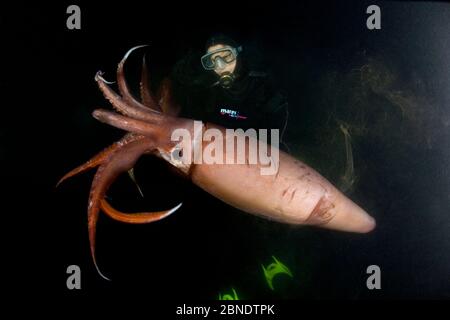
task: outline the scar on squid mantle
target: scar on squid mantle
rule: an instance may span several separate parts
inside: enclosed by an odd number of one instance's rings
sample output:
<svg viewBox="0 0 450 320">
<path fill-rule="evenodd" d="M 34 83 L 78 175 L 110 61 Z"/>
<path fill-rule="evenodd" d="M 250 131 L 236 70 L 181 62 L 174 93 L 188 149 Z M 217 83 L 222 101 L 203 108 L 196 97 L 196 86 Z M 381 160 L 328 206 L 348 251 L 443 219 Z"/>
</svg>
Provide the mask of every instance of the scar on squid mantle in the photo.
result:
<svg viewBox="0 0 450 320">
<path fill-rule="evenodd" d="M 280 150 L 278 171 L 276 175 L 260 175 L 261 164 L 189 164 L 173 161 L 171 155 L 176 149 L 177 141 L 171 141 L 171 134 L 175 129 L 184 128 L 194 136 L 194 120 L 176 117 L 178 108 L 172 99 L 169 81 L 162 82 L 157 98 L 149 89 L 147 69 L 144 58 L 140 87 L 141 102 L 131 94 L 124 76 L 124 65 L 129 55 L 143 45 L 130 49 L 119 63 L 117 71 L 117 83 L 120 95 L 112 89 L 99 72 L 95 75 L 95 80 L 100 90 L 116 111 L 96 109 L 92 115 L 99 121 L 126 131 L 124 137 L 105 149 L 85 163 L 63 176 L 58 184 L 71 177 L 92 168 L 98 167 L 92 182 L 88 203 L 88 226 L 91 255 L 98 273 L 104 278 L 110 280 L 101 273 L 96 261 L 95 251 L 96 227 L 100 211 L 113 219 L 128 223 L 148 223 L 160 220 L 170 215 L 180 207 L 181 203 L 173 208 L 157 212 L 123 213 L 113 208 L 105 198 L 107 191 L 118 175 L 131 170 L 141 155 L 148 154 L 158 156 L 170 163 L 195 184 L 214 196 L 239 209 L 258 216 L 284 223 L 303 225 L 313 225 L 325 228 L 343 231 L 365 233 L 374 229 L 375 221 L 370 215 L 344 195 L 328 181 L 312 168 Z M 203 123 L 203 133 L 205 128 L 215 128 L 221 131 L 226 141 L 225 128 L 209 123 Z M 203 147 L 211 143 L 201 139 Z M 247 149 L 256 145 L 247 141 Z"/>
</svg>

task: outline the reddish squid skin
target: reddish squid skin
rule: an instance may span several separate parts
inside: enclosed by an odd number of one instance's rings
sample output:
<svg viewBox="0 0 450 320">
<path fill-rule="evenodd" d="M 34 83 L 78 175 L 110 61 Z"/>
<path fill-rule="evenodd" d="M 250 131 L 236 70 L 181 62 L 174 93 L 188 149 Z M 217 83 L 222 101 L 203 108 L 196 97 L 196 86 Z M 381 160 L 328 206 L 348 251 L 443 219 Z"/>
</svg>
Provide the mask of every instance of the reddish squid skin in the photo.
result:
<svg viewBox="0 0 450 320">
<path fill-rule="evenodd" d="M 145 154 L 156 155 L 166 160 L 177 168 L 197 185 L 209 193 L 229 204 L 246 212 L 284 223 L 303 225 L 314 225 L 335 230 L 362 233 L 369 232 L 375 228 L 375 220 L 361 208 L 339 191 L 327 180 L 312 168 L 280 150 L 279 155 L 279 167 L 274 175 L 261 175 L 262 164 L 248 161 L 244 164 L 229 164 L 181 163 L 170 156 L 178 149 L 176 141 L 172 141 L 171 136 L 174 130 L 184 128 L 195 138 L 191 146 L 192 151 L 200 141 L 204 151 L 210 142 L 204 138 L 205 128 L 219 130 L 225 140 L 230 138 L 225 134 L 225 129 L 210 123 L 203 124 L 199 136 L 195 129 L 194 120 L 175 117 L 179 109 L 172 98 L 169 81 L 163 81 L 158 98 L 149 91 L 146 68 L 142 71 L 141 90 L 141 102 L 136 100 L 131 94 L 124 76 L 124 64 L 128 55 L 141 46 L 130 49 L 119 64 L 117 72 L 117 83 L 121 96 L 110 88 L 99 71 L 94 78 L 100 90 L 118 113 L 100 109 L 94 110 L 93 115 L 97 120 L 129 132 L 120 140 L 104 150 L 82 165 L 64 175 L 58 184 L 67 179 L 87 170 L 99 167 L 92 182 L 88 205 L 88 226 L 91 254 L 95 265 L 102 278 L 109 279 L 100 272 L 96 262 L 95 251 L 96 226 L 100 211 L 116 220 L 127 223 L 148 223 L 160 220 L 168 216 L 178 209 L 181 204 L 169 210 L 128 214 L 114 209 L 105 198 L 107 191 L 118 175 L 132 169 L 139 157 Z M 246 150 L 253 150 L 259 146 L 246 140 Z M 225 157 L 232 151 L 224 147 Z M 226 141 L 220 141 L 226 146 Z"/>
<path fill-rule="evenodd" d="M 157 135 L 159 143 L 156 154 L 166 160 L 189 176 L 192 182 L 214 196 L 231 205 L 246 212 L 284 223 L 314 225 L 335 230 L 352 232 L 365 233 L 374 229 L 376 225 L 375 220 L 361 208 L 343 194 L 315 170 L 297 159 L 279 149 L 279 167 L 277 173 L 270 175 L 261 175 L 261 164 L 198 164 L 192 163 L 184 164 L 177 162 L 171 161 L 171 155 L 177 142 L 171 141 L 170 135 L 174 130 L 182 128 L 190 132 L 190 137 L 195 137 L 194 120 L 179 118 L 167 118 L 164 124 L 155 132 L 155 126 L 114 114 L 108 111 L 96 110 L 93 115 L 100 121 L 133 132 L 145 135 Z M 205 128 L 220 130 L 224 139 L 228 139 L 224 128 L 208 123 L 202 130 L 202 150 L 205 150 L 210 142 L 203 138 Z M 250 148 L 259 146 L 246 140 L 246 150 L 250 153 Z M 226 141 L 221 141 L 225 157 L 228 152 L 233 151 L 226 148 Z M 191 146 L 193 160 L 194 141 Z"/>
<path fill-rule="evenodd" d="M 361 208 L 343 194 L 315 170 L 284 152 L 279 150 L 279 164 L 278 173 L 271 175 L 261 175 L 260 170 L 261 166 L 257 164 L 193 164 L 189 174 L 192 182 L 211 194 L 229 204 L 246 212 L 284 223 L 297 224 L 317 225 L 321 227 L 343 231 L 363 233 L 369 232 L 375 228 L 375 220 Z"/>
</svg>

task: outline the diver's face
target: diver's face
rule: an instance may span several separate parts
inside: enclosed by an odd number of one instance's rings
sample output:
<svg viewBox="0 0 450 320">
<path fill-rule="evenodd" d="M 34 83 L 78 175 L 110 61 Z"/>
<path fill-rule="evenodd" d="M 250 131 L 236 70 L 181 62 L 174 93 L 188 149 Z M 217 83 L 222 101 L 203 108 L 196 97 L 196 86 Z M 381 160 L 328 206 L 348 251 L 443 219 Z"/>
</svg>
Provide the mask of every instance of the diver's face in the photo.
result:
<svg viewBox="0 0 450 320">
<path fill-rule="evenodd" d="M 217 64 L 216 65 L 214 69 L 215 73 L 219 75 L 220 76 L 225 73 L 233 73 L 236 67 L 237 58 L 232 61 L 232 62 L 225 64 L 221 66 Z M 226 45 L 220 44 L 210 46 L 207 51 L 209 53 L 214 51 L 220 49 L 227 47 Z M 218 53 L 212 55 L 211 59 L 214 61 L 215 58 L 219 57 L 224 58 L 227 53 L 225 52 L 216 52 Z"/>
</svg>

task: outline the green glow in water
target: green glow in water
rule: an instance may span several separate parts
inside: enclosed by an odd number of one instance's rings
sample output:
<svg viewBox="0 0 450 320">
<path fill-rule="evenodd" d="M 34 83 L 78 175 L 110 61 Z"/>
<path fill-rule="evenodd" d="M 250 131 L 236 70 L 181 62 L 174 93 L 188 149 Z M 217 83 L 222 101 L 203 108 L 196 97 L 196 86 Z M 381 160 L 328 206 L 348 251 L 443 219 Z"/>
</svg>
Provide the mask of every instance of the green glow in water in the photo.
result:
<svg viewBox="0 0 450 320">
<path fill-rule="evenodd" d="M 234 288 L 232 288 L 233 294 L 234 295 L 228 294 L 221 295 L 219 292 L 219 300 L 239 300 L 238 296 Z"/>
<path fill-rule="evenodd" d="M 266 280 L 270 289 L 274 290 L 273 283 L 273 279 L 275 275 L 280 274 L 286 274 L 292 278 L 293 276 L 289 268 L 282 263 L 274 256 L 272 256 L 274 263 L 272 263 L 265 268 L 263 265 L 261 265 L 263 269 Z"/>
</svg>

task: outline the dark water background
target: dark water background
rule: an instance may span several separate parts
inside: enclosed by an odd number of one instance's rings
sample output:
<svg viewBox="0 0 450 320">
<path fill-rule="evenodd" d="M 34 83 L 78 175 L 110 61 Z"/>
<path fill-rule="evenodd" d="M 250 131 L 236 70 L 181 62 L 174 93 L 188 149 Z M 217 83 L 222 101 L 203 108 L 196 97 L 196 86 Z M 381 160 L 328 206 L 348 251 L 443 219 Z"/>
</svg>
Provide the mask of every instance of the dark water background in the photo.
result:
<svg viewBox="0 0 450 320">
<path fill-rule="evenodd" d="M 1 81 L 1 87 L 11 99 L 3 107 L 1 159 L 3 165 L 2 180 L 6 182 L 5 229 L 15 230 L 5 243 L 13 257 L 5 264 L 19 275 L 10 278 L 18 291 L 46 289 L 60 294 L 138 294 L 151 298 L 212 299 L 235 288 L 240 298 L 311 299 L 338 299 L 450 298 L 450 31 L 450 5 L 442 2 L 407 3 L 381 2 L 382 30 L 370 31 L 365 26 L 367 2 L 340 3 L 230 4 L 232 15 L 208 5 L 92 4 L 82 1 L 82 30 L 70 31 L 65 28 L 67 3 L 29 6 L 24 4 L 2 13 L 2 30 L 12 49 L 6 51 L 5 68 L 14 72 Z M 142 199 L 127 176 L 120 177 L 108 193 L 113 204 L 125 211 L 166 209 L 184 201 L 182 208 L 168 219 L 149 225 L 125 225 L 102 216 L 98 224 L 97 247 L 99 266 L 114 282 L 102 281 L 93 267 L 88 247 L 86 205 L 93 171 L 72 179 L 57 190 L 53 187 L 62 175 L 120 137 L 122 133 L 98 122 L 89 115 L 96 106 L 110 107 L 95 86 L 94 75 L 101 68 L 108 80 L 113 80 L 116 66 L 123 54 L 135 44 L 150 43 L 150 70 L 154 88 L 176 61 L 192 47 L 202 47 L 204 40 L 215 31 L 227 32 L 241 40 L 257 43 L 270 63 L 275 79 L 289 96 L 290 112 L 287 140 L 294 155 L 311 165 L 337 185 L 341 185 L 346 163 L 344 137 L 338 124 L 347 125 L 352 141 L 356 181 L 347 194 L 374 216 L 379 224 L 373 233 L 361 235 L 284 225 L 260 219 L 233 209 L 173 174 L 164 163 L 148 157 L 140 159 L 135 173 L 146 197 Z M 282 275 L 274 279 L 275 292 L 270 290 L 264 280 L 261 264 L 269 265 L 272 254 L 289 267 L 294 275 L 292 279 Z M 83 276 L 81 293 L 69 293 L 66 288 L 66 266 L 79 264 Z M 366 287 L 366 268 L 373 264 L 380 266 L 382 274 L 382 290 L 369 291 Z M 140 60 L 131 58 L 127 70 L 132 85 L 137 85 Z"/>
</svg>

